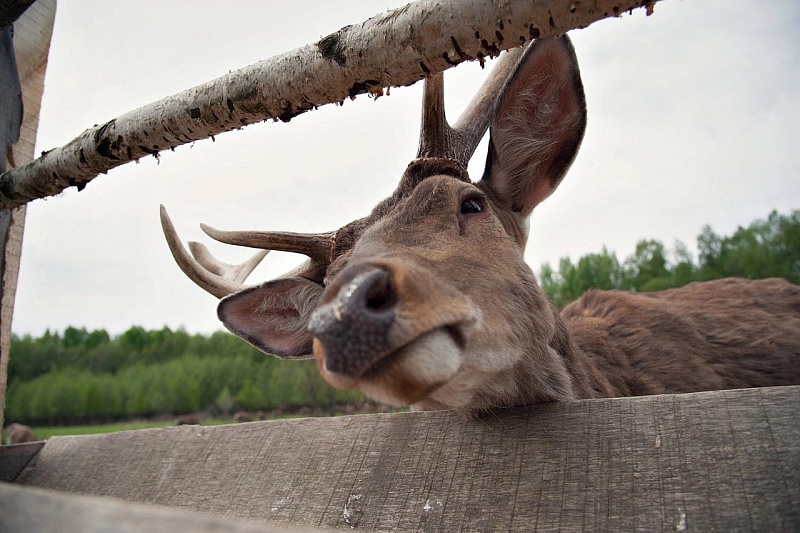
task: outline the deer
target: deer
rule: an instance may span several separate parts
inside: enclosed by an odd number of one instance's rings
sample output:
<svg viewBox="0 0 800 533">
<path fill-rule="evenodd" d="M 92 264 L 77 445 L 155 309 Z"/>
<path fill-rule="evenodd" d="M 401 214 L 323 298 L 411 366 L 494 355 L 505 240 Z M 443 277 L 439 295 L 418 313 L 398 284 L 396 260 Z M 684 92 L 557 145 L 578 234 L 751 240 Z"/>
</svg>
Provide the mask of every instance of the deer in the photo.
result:
<svg viewBox="0 0 800 533">
<path fill-rule="evenodd" d="M 202 422 L 201 418 L 195 414 L 183 414 L 185 415 L 178 416 L 175 420 L 175 426 L 188 425 L 200 425 Z"/>
<path fill-rule="evenodd" d="M 722 279 L 651 293 L 591 291 L 560 311 L 546 296 L 524 258 L 531 212 L 557 189 L 577 155 L 587 124 L 585 95 L 574 49 L 568 36 L 541 39 L 505 54 L 452 127 L 445 118 L 443 75 L 434 73 L 425 78 L 419 150 L 400 178 L 398 188 L 367 215 L 332 232 L 313 234 L 254 231 L 223 231 L 201 224 L 202 231 L 218 242 L 259 249 L 251 259 L 235 266 L 215 259 L 204 245 L 192 241 L 186 251 L 163 205 L 161 223 L 174 260 L 190 279 L 220 300 L 216 312 L 226 328 L 264 352 L 285 359 L 314 358 L 323 378 L 336 389 L 357 389 L 378 402 L 420 410 L 451 409 L 471 416 L 502 408 L 545 402 L 800 384 L 800 288 L 784 280 Z M 271 249 L 302 254 L 308 259 L 288 274 L 255 286 L 243 282 Z M 488 128 L 489 145 L 484 174 L 476 183 L 470 180 L 466 166 Z"/>
<path fill-rule="evenodd" d="M 18 444 L 31 442 L 35 441 L 31 428 L 29 426 L 17 423 L 12 423 L 5 427 L 7 440 L 7 444 Z"/>
</svg>

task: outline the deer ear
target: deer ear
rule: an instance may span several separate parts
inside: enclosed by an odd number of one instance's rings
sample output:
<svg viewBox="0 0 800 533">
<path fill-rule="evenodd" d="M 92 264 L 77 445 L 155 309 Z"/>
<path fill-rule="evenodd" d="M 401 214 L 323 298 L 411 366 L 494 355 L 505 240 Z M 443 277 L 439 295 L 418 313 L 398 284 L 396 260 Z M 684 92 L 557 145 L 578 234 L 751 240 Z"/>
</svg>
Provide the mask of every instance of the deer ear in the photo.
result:
<svg viewBox="0 0 800 533">
<path fill-rule="evenodd" d="M 323 292 L 323 286 L 304 278 L 295 277 L 269 281 L 261 285 L 243 290 L 221 299 L 217 310 L 219 318 L 230 331 L 264 352 L 281 358 L 300 359 L 312 357 L 312 337 L 307 330 L 308 321 Z"/>
<path fill-rule="evenodd" d="M 569 38 L 564 37 L 536 40 L 524 54 L 502 91 L 491 127 L 489 150 L 483 182 L 505 206 L 527 217 L 537 205 L 554 191 L 563 178 L 575 157 L 586 129 L 586 102 L 575 53 Z"/>
</svg>

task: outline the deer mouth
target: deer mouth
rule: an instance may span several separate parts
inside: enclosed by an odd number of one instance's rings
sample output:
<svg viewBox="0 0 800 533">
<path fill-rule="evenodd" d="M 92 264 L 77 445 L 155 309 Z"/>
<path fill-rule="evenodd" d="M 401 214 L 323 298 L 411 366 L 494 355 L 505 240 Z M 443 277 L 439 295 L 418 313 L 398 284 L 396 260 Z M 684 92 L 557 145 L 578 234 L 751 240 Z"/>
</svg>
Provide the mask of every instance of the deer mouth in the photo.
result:
<svg viewBox="0 0 800 533">
<path fill-rule="evenodd" d="M 374 359 L 356 375 L 349 375 L 328 369 L 326 353 L 322 344 L 318 339 L 314 338 L 314 353 L 322 376 L 329 384 L 338 389 L 349 390 L 357 388 L 374 400 L 394 406 L 407 406 L 423 400 L 451 379 L 461 368 L 463 337 L 458 326 L 448 325 L 425 332 L 399 347 L 380 355 Z"/>
</svg>

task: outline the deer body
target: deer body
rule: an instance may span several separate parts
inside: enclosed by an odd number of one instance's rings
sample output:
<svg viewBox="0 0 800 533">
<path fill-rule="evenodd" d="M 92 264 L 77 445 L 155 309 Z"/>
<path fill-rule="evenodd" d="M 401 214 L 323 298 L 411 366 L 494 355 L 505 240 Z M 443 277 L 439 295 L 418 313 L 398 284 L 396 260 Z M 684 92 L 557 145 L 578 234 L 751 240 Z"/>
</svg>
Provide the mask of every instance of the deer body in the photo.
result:
<svg viewBox="0 0 800 533">
<path fill-rule="evenodd" d="M 225 232 L 203 227 L 211 237 L 226 243 L 304 253 L 310 260 L 281 278 L 248 288 L 240 284 L 266 252 L 237 267 L 215 261 L 202 246 L 191 242 L 192 257 L 184 251 L 162 207 L 162 222 L 175 259 L 187 275 L 211 293 L 222 298 L 217 313 L 227 328 L 266 352 L 285 358 L 315 357 L 322 376 L 336 388 L 357 388 L 378 401 L 424 409 L 454 408 L 469 412 L 542 401 L 800 383 L 800 288 L 781 281 L 723 280 L 647 295 L 590 292 L 560 313 L 542 292 L 523 257 L 531 212 L 558 187 L 578 151 L 586 126 L 585 99 L 572 44 L 566 38 L 537 40 L 525 51 L 507 53 L 453 128 L 444 120 L 442 76 L 426 79 L 421 141 L 417 158 L 408 166 L 396 191 L 367 216 L 331 233 L 313 235 L 267 232 Z M 466 173 L 467 163 L 488 126 L 492 131 L 483 179 L 473 184 Z"/>
<path fill-rule="evenodd" d="M 31 442 L 35 440 L 32 432 L 29 426 L 17 423 L 12 423 L 6 426 L 6 429 L 7 444 L 17 444 Z"/>
<path fill-rule="evenodd" d="M 765 386 L 800 384 L 800 367 L 797 363 L 800 347 L 800 288 L 782 279 L 752 280 L 731 278 L 703 283 L 694 283 L 678 289 L 644 294 L 592 291 L 564 309 L 562 317 L 575 347 L 590 369 L 590 390 L 579 390 L 578 397 L 609 396 L 632 396 Z"/>
</svg>

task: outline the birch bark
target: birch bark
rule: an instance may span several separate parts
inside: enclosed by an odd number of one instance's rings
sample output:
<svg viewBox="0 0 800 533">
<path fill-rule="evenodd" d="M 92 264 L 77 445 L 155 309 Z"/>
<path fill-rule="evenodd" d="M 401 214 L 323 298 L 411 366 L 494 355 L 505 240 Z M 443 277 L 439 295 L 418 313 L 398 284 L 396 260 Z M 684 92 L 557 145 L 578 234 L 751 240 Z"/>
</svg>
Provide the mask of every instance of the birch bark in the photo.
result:
<svg viewBox="0 0 800 533">
<path fill-rule="evenodd" d="M 644 6 L 652 7 L 652 0 L 422 0 L 341 29 L 317 42 L 241 69 L 133 111 L 84 132 L 67 144 L 45 153 L 38 160 L 0 175 L 0 210 L 16 207 L 35 199 L 54 195 L 73 185 L 80 189 L 96 176 L 125 163 L 185 144 L 268 119 L 286 121 L 308 110 L 366 93 L 379 97 L 387 88 L 413 84 L 429 74 L 443 71 L 464 61 L 484 59 L 538 37 L 554 36 Z"/>
</svg>

